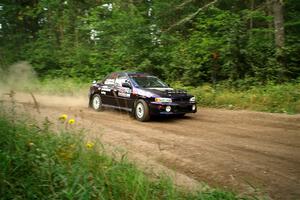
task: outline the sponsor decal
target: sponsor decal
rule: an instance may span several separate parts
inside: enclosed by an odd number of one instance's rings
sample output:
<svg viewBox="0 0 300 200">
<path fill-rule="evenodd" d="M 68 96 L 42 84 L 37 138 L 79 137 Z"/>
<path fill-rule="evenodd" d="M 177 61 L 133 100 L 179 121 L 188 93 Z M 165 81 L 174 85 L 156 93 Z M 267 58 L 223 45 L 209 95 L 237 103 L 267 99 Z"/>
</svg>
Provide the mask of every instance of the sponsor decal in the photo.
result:
<svg viewBox="0 0 300 200">
<path fill-rule="evenodd" d="M 106 95 L 106 92 L 105 91 L 101 91 L 101 94 Z"/>
<path fill-rule="evenodd" d="M 110 92 L 111 90 L 112 89 L 106 86 L 104 86 L 101 88 L 101 92 L 102 91 Z"/>
<path fill-rule="evenodd" d="M 106 85 L 114 85 L 115 81 L 115 79 L 106 79 L 104 83 Z"/>
<path fill-rule="evenodd" d="M 129 98 L 131 95 L 132 90 L 129 88 L 120 87 L 119 89 L 118 87 L 118 96 L 123 97 Z"/>
<path fill-rule="evenodd" d="M 130 97 L 130 93 L 120 92 L 118 92 L 118 96 L 122 97 L 126 97 L 129 98 Z"/>
</svg>

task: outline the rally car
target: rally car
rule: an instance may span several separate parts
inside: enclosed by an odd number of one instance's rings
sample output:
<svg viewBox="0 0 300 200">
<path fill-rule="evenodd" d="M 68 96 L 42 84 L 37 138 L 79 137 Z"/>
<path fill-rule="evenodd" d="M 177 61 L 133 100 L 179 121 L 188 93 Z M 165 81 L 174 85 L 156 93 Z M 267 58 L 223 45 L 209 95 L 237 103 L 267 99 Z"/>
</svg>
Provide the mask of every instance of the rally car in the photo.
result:
<svg viewBox="0 0 300 200">
<path fill-rule="evenodd" d="M 92 86 L 90 87 L 89 96 L 89 106 L 96 111 L 100 111 L 105 107 L 120 109 L 131 112 L 136 119 L 143 122 L 149 120 L 151 116 L 160 115 L 175 115 L 182 116 L 188 113 L 193 113 L 197 112 L 196 98 L 183 90 L 176 90 L 170 87 L 158 78 L 147 73 L 131 72 L 114 72 L 107 76 L 103 81 L 99 82 L 94 81 Z"/>
</svg>

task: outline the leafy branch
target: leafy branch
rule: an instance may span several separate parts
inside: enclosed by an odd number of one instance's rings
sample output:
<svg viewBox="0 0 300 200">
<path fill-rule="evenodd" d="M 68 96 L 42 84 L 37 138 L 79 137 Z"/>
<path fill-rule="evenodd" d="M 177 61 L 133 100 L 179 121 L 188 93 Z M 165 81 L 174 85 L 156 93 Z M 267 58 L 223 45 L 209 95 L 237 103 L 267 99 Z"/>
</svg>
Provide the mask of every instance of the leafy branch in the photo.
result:
<svg viewBox="0 0 300 200">
<path fill-rule="evenodd" d="M 176 23 L 172 25 L 167 29 L 164 31 L 162 32 L 168 32 L 173 29 L 186 23 L 190 21 L 197 16 L 200 12 L 217 3 L 218 1 L 219 0 L 215 0 L 211 2 L 198 9 L 197 11 L 189 15 L 183 19 Z"/>
</svg>

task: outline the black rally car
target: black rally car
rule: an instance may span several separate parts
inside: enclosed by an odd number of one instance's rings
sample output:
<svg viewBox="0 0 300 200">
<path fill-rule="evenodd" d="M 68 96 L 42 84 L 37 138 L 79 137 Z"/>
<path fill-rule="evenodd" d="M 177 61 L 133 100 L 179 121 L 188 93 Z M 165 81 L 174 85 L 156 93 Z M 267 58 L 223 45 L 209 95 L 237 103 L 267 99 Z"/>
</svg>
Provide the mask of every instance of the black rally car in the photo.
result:
<svg viewBox="0 0 300 200">
<path fill-rule="evenodd" d="M 102 82 L 94 82 L 90 88 L 89 97 L 89 106 L 98 111 L 102 110 L 103 107 L 110 107 L 125 110 L 133 113 L 137 120 L 142 121 L 146 121 L 150 119 L 150 116 L 157 115 L 178 115 L 182 116 L 188 113 L 195 113 L 197 109 L 195 97 L 186 93 L 184 90 L 175 90 L 156 77 L 145 73 L 131 72 L 115 72 L 108 75 Z"/>
</svg>

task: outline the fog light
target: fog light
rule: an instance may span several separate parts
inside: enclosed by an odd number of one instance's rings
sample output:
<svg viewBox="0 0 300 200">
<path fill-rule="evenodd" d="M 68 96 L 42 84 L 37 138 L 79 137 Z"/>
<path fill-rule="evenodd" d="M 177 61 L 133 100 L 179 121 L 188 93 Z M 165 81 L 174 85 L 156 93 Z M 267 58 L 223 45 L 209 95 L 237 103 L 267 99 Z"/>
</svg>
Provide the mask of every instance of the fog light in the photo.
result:
<svg viewBox="0 0 300 200">
<path fill-rule="evenodd" d="M 171 110 L 171 106 L 166 106 L 166 112 L 170 112 Z"/>
<path fill-rule="evenodd" d="M 196 105 L 193 105 L 192 108 L 193 112 L 196 108 Z"/>
</svg>

